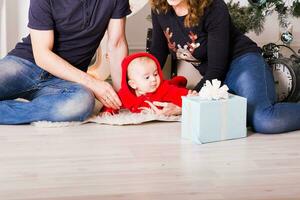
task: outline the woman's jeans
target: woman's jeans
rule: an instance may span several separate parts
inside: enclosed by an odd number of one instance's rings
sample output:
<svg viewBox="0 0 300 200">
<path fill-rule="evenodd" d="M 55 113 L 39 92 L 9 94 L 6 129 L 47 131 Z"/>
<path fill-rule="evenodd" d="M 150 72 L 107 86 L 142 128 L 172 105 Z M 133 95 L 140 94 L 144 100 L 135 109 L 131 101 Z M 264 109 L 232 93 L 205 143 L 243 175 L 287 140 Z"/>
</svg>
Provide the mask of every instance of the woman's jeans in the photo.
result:
<svg viewBox="0 0 300 200">
<path fill-rule="evenodd" d="M 247 53 L 233 60 L 230 66 L 229 72 L 227 74 L 225 81 L 231 91 L 236 94 L 247 98 L 247 114 L 248 124 L 253 126 L 254 131 L 264 133 L 279 133 L 297 130 L 300 129 L 300 103 L 276 103 L 276 99 L 275 86 L 272 73 L 262 56 L 258 53 Z"/>
<path fill-rule="evenodd" d="M 95 99 L 93 93 L 88 89 L 82 85 L 57 78 L 51 75 L 36 65 L 28 61 L 18 57 L 12 56 L 6 56 L 4 59 L 0 60 L 0 124 L 25 124 L 37 121 L 53 121 L 57 122 L 68 121 L 82 121 L 91 115 L 94 107 Z M 28 100 L 29 101 L 19 101 L 14 99 L 21 98 Z"/>
</svg>

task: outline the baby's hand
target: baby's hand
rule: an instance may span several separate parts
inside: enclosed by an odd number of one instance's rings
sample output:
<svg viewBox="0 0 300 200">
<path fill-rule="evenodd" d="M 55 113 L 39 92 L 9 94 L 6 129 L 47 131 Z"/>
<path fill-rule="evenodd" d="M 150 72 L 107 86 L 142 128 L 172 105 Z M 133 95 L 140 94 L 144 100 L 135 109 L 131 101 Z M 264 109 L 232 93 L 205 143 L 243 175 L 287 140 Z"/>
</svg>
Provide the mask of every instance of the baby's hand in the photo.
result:
<svg viewBox="0 0 300 200">
<path fill-rule="evenodd" d="M 189 90 L 187 96 L 198 96 L 199 94 L 197 91 L 193 90 Z"/>
<path fill-rule="evenodd" d="M 158 115 L 173 116 L 180 115 L 181 113 L 181 107 L 178 106 L 172 103 L 162 102 L 154 101 L 152 104 L 150 101 L 146 101 L 144 102 L 148 103 L 151 109 L 154 113 Z M 159 107 L 162 107 L 162 109 L 157 108 Z"/>
</svg>

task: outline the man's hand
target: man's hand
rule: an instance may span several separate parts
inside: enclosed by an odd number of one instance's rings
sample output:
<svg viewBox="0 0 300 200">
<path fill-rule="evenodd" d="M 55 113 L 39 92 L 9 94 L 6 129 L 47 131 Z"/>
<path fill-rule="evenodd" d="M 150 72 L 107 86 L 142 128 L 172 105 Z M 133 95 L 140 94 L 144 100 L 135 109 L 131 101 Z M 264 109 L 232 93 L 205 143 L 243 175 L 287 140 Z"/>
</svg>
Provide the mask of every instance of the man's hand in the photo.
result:
<svg viewBox="0 0 300 200">
<path fill-rule="evenodd" d="M 105 106 L 109 108 L 118 109 L 120 109 L 120 107 L 122 104 L 118 96 L 112 86 L 108 83 L 104 81 L 99 80 L 95 80 L 92 87 L 89 88 L 94 92 L 95 97 Z"/>
<path fill-rule="evenodd" d="M 172 103 L 161 102 L 155 101 L 152 103 L 148 101 L 144 101 L 147 103 L 148 103 L 152 111 L 154 111 L 155 114 L 169 116 L 175 116 L 180 115 L 182 111 L 180 107 Z M 162 107 L 162 109 L 157 108 L 159 107 Z"/>
</svg>

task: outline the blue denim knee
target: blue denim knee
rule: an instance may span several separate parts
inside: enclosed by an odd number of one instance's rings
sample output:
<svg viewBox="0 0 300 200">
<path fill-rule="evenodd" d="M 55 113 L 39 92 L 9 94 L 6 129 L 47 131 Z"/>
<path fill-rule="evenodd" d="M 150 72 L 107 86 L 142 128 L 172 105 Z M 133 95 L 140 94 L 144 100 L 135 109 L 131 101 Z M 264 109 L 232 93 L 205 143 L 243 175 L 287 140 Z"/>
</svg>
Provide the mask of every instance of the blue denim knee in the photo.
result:
<svg viewBox="0 0 300 200">
<path fill-rule="evenodd" d="M 83 121 L 88 118 L 92 114 L 95 103 L 95 98 L 93 92 L 83 86 L 80 86 L 76 85 L 78 86 L 72 88 L 72 91 L 68 91 L 63 93 L 64 97 L 60 98 L 62 99 L 57 101 L 52 106 L 51 112 L 52 116 L 51 121 Z"/>
</svg>

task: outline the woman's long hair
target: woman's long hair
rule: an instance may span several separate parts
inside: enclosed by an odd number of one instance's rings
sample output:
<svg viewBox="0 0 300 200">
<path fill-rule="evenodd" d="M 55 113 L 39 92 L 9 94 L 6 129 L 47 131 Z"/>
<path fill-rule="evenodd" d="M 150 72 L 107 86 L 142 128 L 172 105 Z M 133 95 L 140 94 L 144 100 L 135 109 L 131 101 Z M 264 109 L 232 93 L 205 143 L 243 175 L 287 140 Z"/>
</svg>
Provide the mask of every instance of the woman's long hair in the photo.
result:
<svg viewBox="0 0 300 200">
<path fill-rule="evenodd" d="M 186 0 L 188 8 L 188 14 L 185 18 L 184 23 L 185 26 L 190 28 L 198 25 L 201 17 L 204 15 L 205 8 L 207 8 L 210 4 L 213 1 L 211 0 Z M 167 3 L 167 0 L 149 0 L 151 5 L 152 9 L 153 10 L 159 13 L 164 13 L 168 12 L 168 11 L 173 8 Z"/>
</svg>

